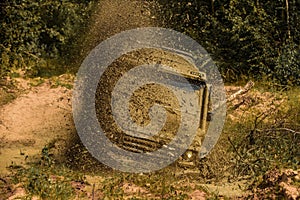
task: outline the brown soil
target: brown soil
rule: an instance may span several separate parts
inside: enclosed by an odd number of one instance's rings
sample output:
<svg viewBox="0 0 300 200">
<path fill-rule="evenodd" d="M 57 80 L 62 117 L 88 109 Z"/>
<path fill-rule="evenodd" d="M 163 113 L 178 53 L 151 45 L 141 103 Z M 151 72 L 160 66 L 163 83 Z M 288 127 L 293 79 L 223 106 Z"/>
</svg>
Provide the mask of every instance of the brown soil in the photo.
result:
<svg viewBox="0 0 300 200">
<path fill-rule="evenodd" d="M 57 141 L 62 144 L 62 142 L 70 137 L 70 134 L 74 133 L 74 129 L 71 112 L 71 90 L 61 87 L 51 88 L 52 82 L 49 80 L 37 87 L 30 87 L 31 80 L 16 79 L 19 89 L 23 91 L 18 98 L 0 108 L 0 133 L 1 143 L 0 156 L 1 160 L 0 167 L 0 174 L 7 172 L 5 168 L 12 164 L 20 164 L 24 163 L 26 158 L 40 153 L 41 149 L 50 142 Z"/>
<path fill-rule="evenodd" d="M 235 121 L 239 121 L 242 119 L 263 115 L 267 116 L 279 110 L 280 109 L 284 109 L 284 103 L 287 97 L 282 95 L 278 95 L 278 93 L 265 92 L 261 92 L 254 88 L 251 91 L 245 94 L 237 96 L 233 101 L 227 104 L 227 111 L 229 119 Z M 242 87 L 231 86 L 227 86 L 226 89 L 228 96 L 238 91 Z"/>
<path fill-rule="evenodd" d="M 300 170 L 295 170 L 287 169 L 279 170 L 275 169 L 268 172 L 264 175 L 263 179 L 260 184 L 256 187 L 253 188 L 253 194 L 251 198 L 256 200 L 261 199 L 279 199 L 277 198 L 296 200 L 300 198 L 300 188 L 292 183 L 296 181 L 295 180 L 299 181 L 299 176 Z"/>
</svg>

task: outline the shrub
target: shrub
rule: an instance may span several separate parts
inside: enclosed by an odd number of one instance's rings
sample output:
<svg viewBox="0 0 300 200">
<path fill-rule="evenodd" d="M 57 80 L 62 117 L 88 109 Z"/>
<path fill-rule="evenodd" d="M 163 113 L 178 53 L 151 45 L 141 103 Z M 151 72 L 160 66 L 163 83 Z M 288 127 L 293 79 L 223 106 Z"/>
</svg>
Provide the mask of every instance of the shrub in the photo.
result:
<svg viewBox="0 0 300 200">
<path fill-rule="evenodd" d="M 50 67 L 46 60 L 60 60 L 61 57 L 65 62 L 71 57 L 70 52 L 76 45 L 76 39 L 84 32 L 92 6 L 93 1 L 89 0 L 84 1 L 60 0 L 49 1 L 35 0 L 16 0 L 10 1 L 6 0 L 1 5 L 0 22 L 1 26 L 0 33 L 0 64 L 1 66 L 0 75 L 3 75 L 12 69 L 21 67 L 31 75 L 37 75 L 43 67 Z"/>
<path fill-rule="evenodd" d="M 263 78 L 270 80 L 274 80 L 278 83 L 283 84 L 299 84 L 299 54 L 300 23 L 299 1 L 283 1 L 279 0 L 264 2 L 241 0 L 223 0 L 206 2 L 186 0 L 182 1 L 167 1 L 160 0 L 161 5 L 163 26 L 176 29 L 189 35 L 200 43 L 212 56 L 222 74 L 226 81 L 234 82 L 243 79 L 253 78 L 259 80 Z M 286 10 L 286 2 L 290 3 L 288 13 Z M 286 19 L 289 15 L 289 20 Z"/>
</svg>

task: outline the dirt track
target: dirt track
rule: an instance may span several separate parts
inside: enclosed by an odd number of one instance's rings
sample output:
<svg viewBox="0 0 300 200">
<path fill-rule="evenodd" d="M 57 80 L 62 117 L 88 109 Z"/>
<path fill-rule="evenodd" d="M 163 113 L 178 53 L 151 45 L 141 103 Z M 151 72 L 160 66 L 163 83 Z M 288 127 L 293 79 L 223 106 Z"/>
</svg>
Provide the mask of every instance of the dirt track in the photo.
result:
<svg viewBox="0 0 300 200">
<path fill-rule="evenodd" d="M 71 99 L 72 91 L 63 87 L 52 88 L 52 80 L 47 80 L 39 86 L 33 87 L 29 86 L 32 80 L 17 79 L 18 87 L 22 90 L 22 94 L 14 100 L 0 108 L 0 136 L 1 140 L 0 157 L 1 162 L 0 169 L 1 176 L 8 173 L 7 168 L 11 164 L 24 166 L 25 162 L 32 160 L 39 160 L 42 147 L 54 141 L 57 159 L 61 155 L 59 154 L 65 151 L 67 140 L 75 134 L 75 130 L 72 119 L 71 108 Z M 140 190 L 144 192 L 144 189 L 137 186 L 124 184 L 124 190 L 128 196 L 134 196 L 135 192 Z M 189 197 L 196 199 L 199 197 L 204 198 L 205 192 L 196 189 Z M 223 192 L 228 193 L 231 189 L 234 193 L 232 195 L 239 193 L 238 189 L 232 190 L 233 186 L 223 186 Z M 23 188 L 18 188 L 13 192 L 14 196 L 23 195 L 26 193 Z M 98 181 L 103 178 L 99 177 L 95 179 L 87 176 L 89 181 Z M 220 187 L 217 187 L 208 185 L 213 191 Z M 87 191 L 92 190 L 88 186 Z"/>
<path fill-rule="evenodd" d="M 1 160 L 0 169 L 0 173 L 4 172 L 6 167 L 13 163 L 18 164 L 25 161 L 25 156 L 32 156 L 40 153 L 41 149 L 50 142 L 55 139 L 61 141 L 56 143 L 60 143 L 69 137 L 74 132 L 74 128 L 71 113 L 71 90 L 62 87 L 52 88 L 50 82 L 48 81 L 37 87 L 30 87 L 30 82 L 23 79 L 18 79 L 18 84 L 23 91 L 21 95 L 11 103 L 7 104 L 0 108 L 0 131 L 1 145 L 0 154 Z"/>
<path fill-rule="evenodd" d="M 22 90 L 21 94 L 16 99 L 0 108 L 0 136 L 1 140 L 0 153 L 0 161 L 1 159 L 0 172 L 1 176 L 9 171 L 5 168 L 13 163 L 16 165 L 22 165 L 31 159 L 40 158 L 41 149 L 50 142 L 54 142 L 57 158 L 59 159 L 62 152 L 67 148 L 67 140 L 75 134 L 75 130 L 72 119 L 71 108 L 71 101 L 72 91 L 60 86 L 53 88 L 53 80 L 47 79 L 40 85 L 33 87 L 29 86 L 33 80 L 17 79 L 18 83 L 18 87 Z M 254 89 L 249 93 L 238 98 L 229 105 L 229 109 L 235 109 L 230 111 L 229 116 L 234 121 L 237 117 L 241 117 L 245 114 L 254 113 L 258 111 L 268 111 L 281 102 L 284 98 L 275 99 L 271 93 L 262 93 Z M 220 195 L 233 196 L 242 194 L 238 184 L 231 184 L 227 183 L 222 186 L 210 184 L 204 186 L 211 191 L 218 191 Z M 142 190 L 146 193 L 143 188 L 133 185 L 124 184 L 123 189 L 128 192 L 128 196 L 134 195 L 134 191 Z M 201 190 L 196 190 L 190 193 L 190 197 L 199 198 L 206 195 Z M 238 90 L 240 87 L 228 86 L 226 89 L 229 95 Z M 103 179 L 103 177 L 92 178 L 87 175 L 89 182 L 95 182 Z M 90 191 L 92 186 L 86 186 L 86 191 Z M 291 187 L 291 191 L 298 190 L 294 187 Z M 58 79 L 65 80 L 64 75 Z M 25 193 L 22 188 L 20 193 Z M 16 189 L 14 194 L 18 193 Z"/>
</svg>

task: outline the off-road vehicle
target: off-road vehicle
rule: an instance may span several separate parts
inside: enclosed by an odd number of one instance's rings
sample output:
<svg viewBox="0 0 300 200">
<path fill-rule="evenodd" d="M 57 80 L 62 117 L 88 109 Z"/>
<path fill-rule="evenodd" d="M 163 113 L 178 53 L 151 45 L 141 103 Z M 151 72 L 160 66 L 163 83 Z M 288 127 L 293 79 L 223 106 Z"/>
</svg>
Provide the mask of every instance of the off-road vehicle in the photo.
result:
<svg viewBox="0 0 300 200">
<path fill-rule="evenodd" d="M 199 72 L 199 70 L 188 56 L 183 54 L 182 55 L 156 49 L 141 49 L 124 55 L 111 64 L 102 76 L 97 90 L 96 99 L 96 108 L 99 121 L 107 136 L 112 141 L 120 147 L 131 152 L 142 153 L 154 151 L 160 148 L 171 140 L 174 136 L 180 124 L 180 107 L 172 92 L 156 84 L 148 84 L 140 88 L 131 95 L 129 106 L 130 114 L 134 122 L 142 126 L 150 123 L 149 110 L 154 104 L 161 104 L 167 111 L 166 123 L 159 133 L 152 137 L 137 137 L 127 134 L 115 123 L 112 108 L 109 106 L 111 101 L 114 88 L 120 78 L 130 70 L 140 65 L 151 64 L 158 64 L 170 67 L 171 71 L 166 68 L 165 73 L 170 83 L 175 85 L 180 90 L 187 90 L 186 93 L 193 93 L 197 95 L 197 99 L 199 111 L 199 121 L 197 133 L 192 143 L 186 152 L 180 157 L 176 163 L 183 168 L 195 167 L 199 159 L 199 153 L 203 139 L 206 134 L 210 108 L 210 87 L 207 83 L 205 73 Z M 177 76 L 185 77 L 188 82 L 178 82 Z M 126 87 L 123 91 L 126 92 Z"/>
</svg>

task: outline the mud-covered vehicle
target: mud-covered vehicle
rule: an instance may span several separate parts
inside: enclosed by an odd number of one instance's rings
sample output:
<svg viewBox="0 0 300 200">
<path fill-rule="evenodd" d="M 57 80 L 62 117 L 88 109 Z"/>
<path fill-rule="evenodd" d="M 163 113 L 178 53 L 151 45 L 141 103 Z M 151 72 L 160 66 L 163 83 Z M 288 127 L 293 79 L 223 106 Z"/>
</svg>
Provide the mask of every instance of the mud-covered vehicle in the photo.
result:
<svg viewBox="0 0 300 200">
<path fill-rule="evenodd" d="M 158 64 L 170 67 L 168 71 L 167 67 L 164 72 L 168 78 L 168 82 L 180 90 L 186 90 L 184 94 L 196 94 L 197 100 L 198 117 L 199 121 L 197 132 L 192 143 L 186 152 L 180 157 L 176 163 L 183 168 L 195 167 L 199 159 L 199 153 L 201 145 L 207 130 L 207 124 L 209 120 L 210 103 L 209 100 L 210 88 L 207 83 L 205 73 L 199 72 L 199 70 L 185 54 L 181 56 L 170 52 L 153 49 L 142 49 L 122 56 L 110 65 L 108 69 L 105 71 L 100 80 L 96 95 L 96 104 L 97 116 L 101 126 L 110 140 L 121 148 L 131 152 L 142 153 L 155 151 L 172 140 L 176 134 L 181 123 L 180 114 L 180 106 L 174 94 L 166 88 L 154 83 L 144 85 L 134 91 L 129 100 L 129 111 L 132 121 L 142 127 L 151 123 L 151 119 L 149 115 L 149 111 L 154 104 L 158 104 L 164 107 L 166 111 L 166 120 L 162 129 L 156 134 L 152 136 L 140 137 L 125 132 L 135 131 L 134 129 L 125 131 L 117 124 L 114 118 L 113 111 L 110 105 L 114 88 L 122 77 L 132 69 L 138 66 L 148 64 Z M 188 82 L 180 82 L 179 76 L 184 77 Z M 124 94 L 128 91 L 128 88 L 123 88 Z M 140 136 L 144 133 L 141 130 Z"/>
</svg>

